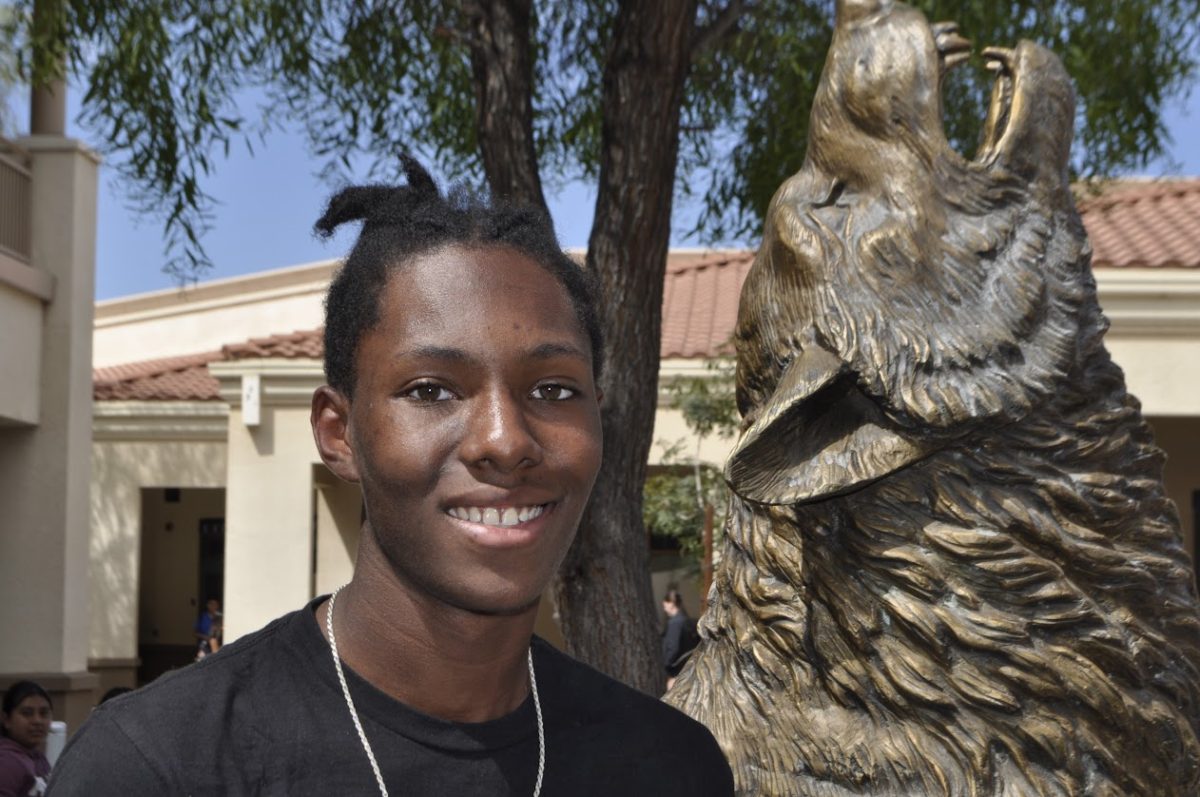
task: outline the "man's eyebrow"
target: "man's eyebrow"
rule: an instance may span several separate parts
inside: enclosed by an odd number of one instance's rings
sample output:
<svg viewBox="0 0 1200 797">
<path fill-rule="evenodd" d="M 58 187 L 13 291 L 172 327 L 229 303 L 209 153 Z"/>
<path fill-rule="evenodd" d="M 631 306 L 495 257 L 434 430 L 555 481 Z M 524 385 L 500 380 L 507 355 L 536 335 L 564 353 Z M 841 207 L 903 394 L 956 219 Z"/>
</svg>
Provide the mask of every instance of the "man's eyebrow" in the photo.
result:
<svg viewBox="0 0 1200 797">
<path fill-rule="evenodd" d="M 434 360 L 443 360 L 461 362 L 469 362 L 473 359 L 464 351 L 458 348 L 429 345 L 425 345 L 396 352 L 393 358 L 398 359 L 406 358 Z"/>
<path fill-rule="evenodd" d="M 580 359 L 588 362 L 592 359 L 589 354 L 573 344 L 548 342 L 539 345 L 530 350 L 529 355 L 537 359 L 550 359 L 563 356 Z"/>
<path fill-rule="evenodd" d="M 414 359 L 437 360 L 467 363 L 475 362 L 475 358 L 466 351 L 453 347 L 430 345 L 422 345 L 394 353 L 395 359 Z M 558 342 L 545 342 L 528 350 L 527 356 L 540 360 L 567 357 L 590 362 L 590 355 L 579 347 L 570 343 Z"/>
</svg>

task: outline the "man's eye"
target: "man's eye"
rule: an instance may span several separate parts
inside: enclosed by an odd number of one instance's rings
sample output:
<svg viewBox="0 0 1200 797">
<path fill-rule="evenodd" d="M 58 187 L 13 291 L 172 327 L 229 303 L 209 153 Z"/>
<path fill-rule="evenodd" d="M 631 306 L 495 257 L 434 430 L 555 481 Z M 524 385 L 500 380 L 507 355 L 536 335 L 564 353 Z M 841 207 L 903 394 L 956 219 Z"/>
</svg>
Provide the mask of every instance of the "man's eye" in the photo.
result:
<svg viewBox="0 0 1200 797">
<path fill-rule="evenodd" d="M 422 402 L 434 402 L 451 400 L 455 397 L 449 390 L 435 383 L 421 383 L 408 389 L 403 395 L 414 400 Z"/>
<path fill-rule="evenodd" d="M 532 393 L 533 397 L 543 400 L 556 401 L 566 400 L 576 395 L 576 390 L 556 383 L 547 383 L 536 387 Z"/>
</svg>

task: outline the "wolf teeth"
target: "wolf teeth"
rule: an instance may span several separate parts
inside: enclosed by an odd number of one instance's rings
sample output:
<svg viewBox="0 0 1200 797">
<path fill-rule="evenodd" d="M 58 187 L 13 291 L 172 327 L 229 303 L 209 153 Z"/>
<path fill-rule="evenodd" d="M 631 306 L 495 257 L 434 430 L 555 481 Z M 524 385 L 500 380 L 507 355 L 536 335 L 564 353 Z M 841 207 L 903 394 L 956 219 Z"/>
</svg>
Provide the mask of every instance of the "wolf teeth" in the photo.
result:
<svg viewBox="0 0 1200 797">
<path fill-rule="evenodd" d="M 971 53 L 971 42 L 959 34 L 957 24 L 950 22 L 942 22 L 931 26 L 939 59 L 939 65 L 943 73 L 967 60 Z"/>
<path fill-rule="evenodd" d="M 1005 73 L 1010 73 L 1014 70 L 1015 54 L 1014 49 L 1008 48 L 991 46 L 983 49 L 982 54 L 987 61 L 986 66 L 989 70 Z"/>
</svg>

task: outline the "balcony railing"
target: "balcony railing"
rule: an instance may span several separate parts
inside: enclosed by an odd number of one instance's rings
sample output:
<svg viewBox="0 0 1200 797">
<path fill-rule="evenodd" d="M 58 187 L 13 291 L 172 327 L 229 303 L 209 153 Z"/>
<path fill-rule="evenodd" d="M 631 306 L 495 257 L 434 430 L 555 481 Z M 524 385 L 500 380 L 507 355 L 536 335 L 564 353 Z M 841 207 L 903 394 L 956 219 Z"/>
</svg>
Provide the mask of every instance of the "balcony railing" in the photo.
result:
<svg viewBox="0 0 1200 797">
<path fill-rule="evenodd" d="M 13 142 L 0 138 L 0 251 L 22 262 L 29 264 L 31 251 L 31 176 L 29 167 L 30 159 L 28 153 Z"/>
</svg>

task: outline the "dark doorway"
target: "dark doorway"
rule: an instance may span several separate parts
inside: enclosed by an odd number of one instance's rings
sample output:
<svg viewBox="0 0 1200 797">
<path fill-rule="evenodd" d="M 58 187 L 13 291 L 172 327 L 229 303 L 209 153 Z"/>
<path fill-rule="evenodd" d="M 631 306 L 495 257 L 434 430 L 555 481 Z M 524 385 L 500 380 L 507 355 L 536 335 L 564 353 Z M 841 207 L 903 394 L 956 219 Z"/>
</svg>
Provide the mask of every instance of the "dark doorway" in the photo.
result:
<svg viewBox="0 0 1200 797">
<path fill-rule="evenodd" d="M 203 518 L 199 522 L 199 565 L 198 590 L 201 606 L 210 599 L 218 599 L 224 607 L 223 596 L 225 529 L 224 518 Z"/>
<path fill-rule="evenodd" d="M 1193 490 L 1191 494 L 1192 506 L 1192 515 L 1193 527 L 1192 531 L 1193 541 L 1193 563 L 1200 562 L 1200 490 Z M 1194 564 L 1193 568 L 1194 570 L 1200 569 Z"/>
<path fill-rule="evenodd" d="M 147 683 L 167 671 L 194 662 L 197 648 L 195 626 L 207 598 L 223 599 L 225 490 L 221 488 L 142 488 L 137 642 L 139 662 L 138 683 Z"/>
</svg>

